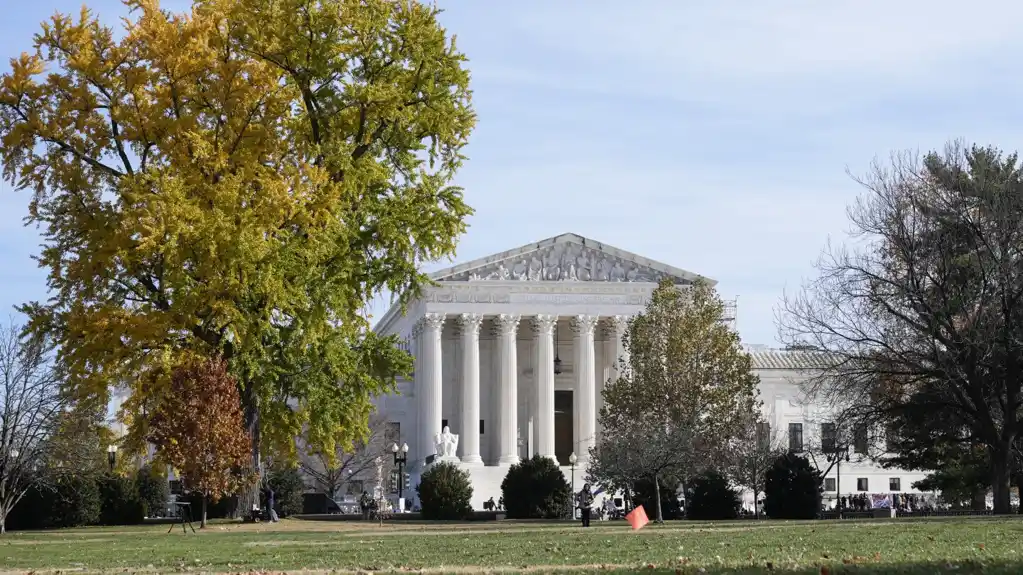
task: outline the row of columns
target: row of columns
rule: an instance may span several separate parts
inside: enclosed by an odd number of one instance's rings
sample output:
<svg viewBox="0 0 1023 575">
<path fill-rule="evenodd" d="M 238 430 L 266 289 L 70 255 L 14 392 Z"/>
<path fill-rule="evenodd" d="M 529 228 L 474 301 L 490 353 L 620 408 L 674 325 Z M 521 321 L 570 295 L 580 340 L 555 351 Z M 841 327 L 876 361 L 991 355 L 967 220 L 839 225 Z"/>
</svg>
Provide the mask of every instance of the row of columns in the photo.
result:
<svg viewBox="0 0 1023 575">
<path fill-rule="evenodd" d="M 425 315 L 415 328 L 416 347 L 415 354 L 416 393 L 419 399 L 419 453 L 425 457 L 436 453 L 435 436 L 441 432 L 442 410 L 442 332 L 446 315 L 431 313 Z M 494 317 L 494 331 L 498 340 L 499 374 L 497 393 L 498 464 L 507 465 L 518 463 L 518 380 L 517 333 L 522 317 L 517 314 L 501 314 Z M 482 314 L 465 313 L 456 316 L 462 345 L 462 408 L 459 432 L 463 464 L 481 465 L 479 424 L 480 418 L 480 366 L 479 335 L 484 318 Z M 579 417 L 576 428 L 578 432 L 576 452 L 581 462 L 587 462 L 596 437 L 596 401 L 597 397 L 594 332 L 600 318 L 595 315 L 578 315 L 570 317 L 574 338 L 575 391 Z M 542 314 L 530 317 L 535 346 L 537 425 L 536 451 L 539 455 L 555 458 L 554 423 L 555 360 L 554 337 L 558 316 Z M 614 373 L 625 353 L 622 341 L 627 321 L 627 316 L 608 316 L 608 334 L 613 340 Z"/>
</svg>

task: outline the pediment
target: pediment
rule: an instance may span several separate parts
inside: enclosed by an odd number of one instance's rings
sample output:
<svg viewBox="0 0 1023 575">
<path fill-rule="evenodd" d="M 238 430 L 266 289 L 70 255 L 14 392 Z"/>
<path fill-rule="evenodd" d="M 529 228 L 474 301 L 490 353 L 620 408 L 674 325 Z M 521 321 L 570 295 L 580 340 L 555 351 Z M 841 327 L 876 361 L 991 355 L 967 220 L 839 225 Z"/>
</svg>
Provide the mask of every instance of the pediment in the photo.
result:
<svg viewBox="0 0 1023 575">
<path fill-rule="evenodd" d="M 545 240 L 432 273 L 431 279 L 440 282 L 511 281 L 585 281 L 608 282 L 657 282 L 670 277 L 677 285 L 687 285 L 703 276 L 677 268 L 574 234 L 563 234 Z M 713 280 L 702 278 L 714 285 Z"/>
</svg>

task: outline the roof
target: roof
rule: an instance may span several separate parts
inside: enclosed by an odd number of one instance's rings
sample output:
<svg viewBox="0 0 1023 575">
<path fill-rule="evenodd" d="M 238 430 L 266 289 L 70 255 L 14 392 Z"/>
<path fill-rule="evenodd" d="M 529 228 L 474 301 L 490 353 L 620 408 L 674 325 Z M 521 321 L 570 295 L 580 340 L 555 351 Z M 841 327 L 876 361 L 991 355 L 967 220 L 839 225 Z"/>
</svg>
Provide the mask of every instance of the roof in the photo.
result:
<svg viewBox="0 0 1023 575">
<path fill-rule="evenodd" d="M 812 350 L 792 350 L 764 349 L 749 349 L 754 369 L 763 370 L 773 369 L 784 370 L 821 369 L 833 364 L 835 357 L 827 352 Z"/>
<path fill-rule="evenodd" d="M 506 281 L 510 280 L 555 281 L 612 281 L 657 282 L 666 277 L 671 277 L 679 284 L 691 284 L 700 277 L 714 286 L 715 281 L 695 273 L 672 266 L 572 233 L 565 233 L 553 237 L 440 270 L 430 274 L 431 279 L 441 282 L 460 281 Z"/>
</svg>

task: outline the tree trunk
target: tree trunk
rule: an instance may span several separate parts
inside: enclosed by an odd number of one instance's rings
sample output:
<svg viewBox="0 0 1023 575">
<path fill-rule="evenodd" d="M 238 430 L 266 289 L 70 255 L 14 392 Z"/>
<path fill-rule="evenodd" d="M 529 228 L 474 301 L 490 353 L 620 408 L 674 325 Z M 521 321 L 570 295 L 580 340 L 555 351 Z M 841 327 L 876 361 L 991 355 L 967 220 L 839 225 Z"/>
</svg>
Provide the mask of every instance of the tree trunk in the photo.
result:
<svg viewBox="0 0 1023 575">
<path fill-rule="evenodd" d="M 991 450 L 991 455 L 993 508 L 995 514 L 1009 514 L 1011 510 L 1010 490 L 1011 470 L 1011 441 L 1009 446 Z"/>
<path fill-rule="evenodd" d="M 251 462 L 253 471 L 259 474 L 261 462 L 260 456 L 261 446 L 261 424 L 258 407 L 258 402 L 252 382 L 248 382 L 241 388 L 241 398 L 244 416 L 244 424 L 251 437 Z M 253 485 L 243 489 L 237 493 L 237 499 L 232 516 L 236 518 L 244 517 L 250 512 L 254 505 L 259 505 L 260 499 L 259 483 Z"/>
<path fill-rule="evenodd" d="M 206 494 L 202 494 L 202 499 L 201 514 L 200 529 L 205 528 L 207 524 L 207 498 Z"/>
<path fill-rule="evenodd" d="M 658 523 L 663 523 L 661 499 L 659 480 L 657 476 L 654 477 L 655 485 L 656 511 L 656 519 Z"/>
</svg>

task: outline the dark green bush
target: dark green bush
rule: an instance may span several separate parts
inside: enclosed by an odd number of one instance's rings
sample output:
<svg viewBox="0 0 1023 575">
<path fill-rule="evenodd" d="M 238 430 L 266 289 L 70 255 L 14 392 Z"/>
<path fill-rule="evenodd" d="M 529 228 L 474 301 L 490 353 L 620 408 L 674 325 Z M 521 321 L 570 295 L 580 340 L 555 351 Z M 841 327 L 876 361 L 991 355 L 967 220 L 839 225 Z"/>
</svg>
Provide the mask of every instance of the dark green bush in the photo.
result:
<svg viewBox="0 0 1023 575">
<path fill-rule="evenodd" d="M 731 487 L 727 478 L 715 471 L 708 471 L 690 480 L 687 486 L 686 515 L 687 519 L 702 520 L 719 520 L 734 519 L 738 517 L 741 504 L 739 493 Z"/>
<path fill-rule="evenodd" d="M 145 513 L 143 504 L 139 497 L 134 478 L 127 478 L 116 475 L 105 475 L 97 479 L 97 483 L 101 502 L 100 523 L 104 525 L 131 525 L 141 523 Z"/>
<path fill-rule="evenodd" d="M 236 496 L 227 496 L 221 498 L 215 502 L 208 500 L 206 509 L 207 513 L 207 519 L 218 519 L 230 517 L 235 513 L 238 505 L 238 501 Z M 203 502 L 203 496 L 199 492 L 193 491 L 187 494 L 184 498 L 184 502 L 190 503 L 190 512 L 193 520 L 200 521 L 202 516 Z M 250 509 L 245 509 L 242 513 L 247 513 Z"/>
<path fill-rule="evenodd" d="M 557 519 L 569 516 L 572 508 L 572 498 L 571 489 L 559 467 L 553 459 L 537 455 L 512 466 L 501 484 L 502 495 L 508 518 L 523 519 L 531 518 L 542 519 Z"/>
<path fill-rule="evenodd" d="M 468 518 L 472 512 L 471 501 L 473 490 L 469 474 L 452 463 L 442 462 L 429 467 L 422 475 L 419 484 L 416 488 L 423 518 L 431 520 L 458 520 Z"/>
<path fill-rule="evenodd" d="M 640 480 L 634 484 L 632 496 L 632 503 L 634 507 L 643 506 L 648 516 L 652 519 L 656 517 L 657 501 L 655 484 L 653 480 Z M 660 486 L 661 510 L 663 520 L 683 519 L 683 515 L 677 493 L 678 485 L 674 482 L 662 480 Z"/>
<path fill-rule="evenodd" d="M 273 489 L 275 502 L 275 509 L 280 517 L 285 517 L 301 513 L 303 504 L 303 494 L 305 490 L 305 484 L 302 475 L 298 469 L 293 467 L 272 470 L 268 475 L 267 482 L 269 488 Z"/>
<path fill-rule="evenodd" d="M 764 509 L 767 516 L 773 519 L 812 519 L 817 517 L 821 507 L 822 496 L 820 475 L 807 459 L 793 454 L 787 454 L 778 458 L 765 474 L 765 490 Z"/>
<path fill-rule="evenodd" d="M 135 484 L 139 499 L 143 508 L 144 517 L 154 517 L 166 515 L 169 502 L 169 490 L 167 478 L 152 467 L 147 465 L 139 469 L 135 477 Z"/>
<path fill-rule="evenodd" d="M 98 524 L 101 516 L 101 499 L 98 483 L 94 477 L 80 476 L 65 476 L 58 479 L 55 484 L 54 491 L 48 494 L 45 488 L 40 490 L 44 498 L 48 498 L 49 513 L 42 527 L 47 528 L 60 528 L 93 525 Z"/>
</svg>

